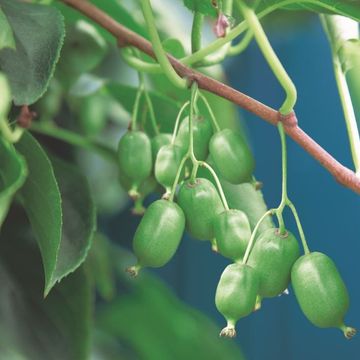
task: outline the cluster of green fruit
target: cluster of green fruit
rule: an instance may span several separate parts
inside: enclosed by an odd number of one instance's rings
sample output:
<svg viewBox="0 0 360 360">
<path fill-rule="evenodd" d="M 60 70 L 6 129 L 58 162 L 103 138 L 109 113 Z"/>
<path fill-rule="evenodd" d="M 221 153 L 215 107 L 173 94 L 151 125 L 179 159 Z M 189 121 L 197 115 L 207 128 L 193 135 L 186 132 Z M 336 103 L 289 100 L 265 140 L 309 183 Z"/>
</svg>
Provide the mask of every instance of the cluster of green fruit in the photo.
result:
<svg viewBox="0 0 360 360">
<path fill-rule="evenodd" d="M 339 327 L 348 339 L 355 334 L 355 330 L 344 325 L 343 319 L 349 305 L 348 293 L 336 267 L 329 257 L 321 253 L 305 251 L 305 255 L 301 256 L 298 241 L 289 231 L 271 228 L 262 232 L 256 237 L 256 227 L 252 233 L 247 215 L 241 210 L 229 208 L 218 177 L 234 184 L 253 181 L 254 160 L 248 145 L 240 134 L 230 129 L 220 130 L 216 123 L 212 124 L 207 118 L 196 113 L 196 109 L 190 103 L 190 116 L 184 117 L 177 132 L 179 116 L 173 134 L 160 134 L 150 139 L 146 133 L 130 128 L 120 140 L 118 150 L 119 167 L 130 194 L 134 199 L 142 198 L 150 181 L 154 187 L 161 185 L 165 191 L 162 199 L 154 201 L 147 209 L 136 231 L 133 242 L 133 249 L 138 261 L 136 265 L 127 270 L 135 276 L 142 267 L 160 267 L 166 264 L 175 254 L 185 230 L 195 239 L 211 241 L 212 249 L 235 262 L 225 268 L 218 285 L 215 298 L 216 305 L 227 321 L 227 325 L 219 335 L 231 337 L 236 335 L 235 324 L 241 318 L 260 308 L 262 299 L 280 296 L 288 287 L 291 280 L 296 297 L 303 312 L 312 323 L 320 327 Z M 214 176 L 210 182 L 209 175 Z"/>
</svg>

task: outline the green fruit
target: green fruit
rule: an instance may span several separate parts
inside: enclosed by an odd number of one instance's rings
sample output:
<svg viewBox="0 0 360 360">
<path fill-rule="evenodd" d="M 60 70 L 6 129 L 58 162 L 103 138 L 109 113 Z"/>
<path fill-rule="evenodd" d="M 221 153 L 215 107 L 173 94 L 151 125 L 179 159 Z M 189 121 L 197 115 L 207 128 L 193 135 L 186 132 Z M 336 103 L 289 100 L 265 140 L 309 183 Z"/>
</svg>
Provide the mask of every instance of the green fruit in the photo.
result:
<svg viewBox="0 0 360 360">
<path fill-rule="evenodd" d="M 152 138 L 151 141 L 151 146 L 153 161 L 155 163 L 157 155 L 159 151 L 162 146 L 167 145 L 171 143 L 172 135 L 170 134 L 164 133 L 160 133 Z"/>
<path fill-rule="evenodd" d="M 78 111 L 79 124 L 82 131 L 85 135 L 90 136 L 94 136 L 100 133 L 103 128 L 105 127 L 108 113 L 109 103 L 107 96 L 97 93 L 81 98 L 81 102 Z"/>
<path fill-rule="evenodd" d="M 265 203 L 261 189 L 257 189 L 255 183 L 232 184 L 222 178 L 220 173 L 213 161 L 212 157 L 210 155 L 206 161 L 214 170 L 219 178 L 226 198 L 231 209 L 237 209 L 246 212 L 252 231 L 261 217 L 268 209 Z M 258 229 L 259 233 L 269 228 L 274 226 L 272 219 L 269 215 L 262 221 Z M 200 167 L 196 176 L 205 178 L 211 181 L 215 185 L 214 179 L 210 172 L 204 167 Z"/>
<path fill-rule="evenodd" d="M 154 202 L 148 207 L 136 231 L 133 242 L 133 249 L 138 261 L 136 265 L 128 270 L 135 276 L 141 267 L 160 267 L 166 264 L 172 257 L 175 253 L 180 243 L 185 226 L 185 218 L 182 209 L 176 203 L 161 199 Z"/>
<path fill-rule="evenodd" d="M 194 238 L 201 240 L 212 240 L 214 236 L 213 222 L 215 217 L 224 210 L 224 208 L 218 193 L 216 189 L 212 183 L 206 179 L 202 178 L 197 178 L 193 184 L 190 180 L 185 181 L 181 186 L 178 195 L 178 202 L 185 214 L 187 230 Z"/>
<path fill-rule="evenodd" d="M 163 186 L 164 186 L 167 192 L 170 192 L 175 180 L 183 155 L 182 149 L 176 145 L 170 144 L 162 147 L 159 151 L 156 158 L 155 167 L 155 177 L 158 182 Z"/>
<path fill-rule="evenodd" d="M 219 312 L 224 316 L 227 321 L 227 326 L 221 331 L 220 336 L 232 337 L 236 336 L 235 325 L 238 320 L 250 314 L 254 310 L 259 284 L 259 278 L 255 270 L 251 267 L 245 264 L 232 264 L 227 266 L 222 274 L 217 287 L 215 299 L 216 306 Z"/>
<path fill-rule="evenodd" d="M 226 210 L 214 218 L 214 230 L 218 251 L 222 255 L 235 261 L 241 260 L 245 254 L 246 248 L 251 236 L 251 231 L 248 219 L 245 213 L 239 210 L 232 209 L 230 210 Z"/>
<path fill-rule="evenodd" d="M 129 131 L 119 140 L 118 151 L 118 158 L 120 170 L 131 182 L 132 185 L 129 194 L 135 196 L 139 195 L 137 191 L 139 186 L 146 178 L 150 176 L 152 168 L 152 164 L 151 145 L 149 137 L 144 132 L 138 131 Z"/>
<path fill-rule="evenodd" d="M 194 116 L 193 121 L 193 131 L 194 151 L 195 157 L 199 160 L 205 160 L 208 155 L 209 142 L 213 133 L 213 129 L 210 121 L 206 119 L 202 116 Z M 182 122 L 179 129 L 176 139 L 175 143 L 183 149 L 183 153 L 185 154 L 189 146 L 189 119 L 187 116 Z"/>
<path fill-rule="evenodd" d="M 295 263 L 292 269 L 291 274 L 292 285 L 297 299 L 303 312 L 310 322 L 321 328 L 337 327 L 342 330 L 346 338 L 350 338 L 356 334 L 355 328 L 347 327 L 344 323 L 344 317 L 349 307 L 349 296 L 345 285 L 334 263 L 329 257 L 319 251 L 302 255 Z"/>
<path fill-rule="evenodd" d="M 300 255 L 299 245 L 294 235 L 287 231 L 284 235 L 280 235 L 278 229 L 272 228 L 261 233 L 250 253 L 247 264 L 255 268 L 258 273 L 260 278 L 260 282 L 258 295 L 262 298 L 267 297 L 274 297 L 284 292 L 288 285 L 290 280 L 291 268 Z"/>
<path fill-rule="evenodd" d="M 239 209 L 246 213 L 250 224 L 251 229 L 253 230 L 259 220 L 262 216 L 268 209 L 263 198 L 262 190 L 257 190 L 254 185 L 250 183 L 246 183 L 234 185 L 222 179 L 221 183 L 230 208 Z M 258 229 L 259 233 L 269 228 L 274 227 L 274 225 L 271 217 L 267 216 L 262 222 Z"/>
<path fill-rule="evenodd" d="M 210 153 L 215 164 L 223 178 L 233 184 L 238 184 L 250 181 L 254 170 L 255 164 L 251 151 L 241 135 L 230 129 L 224 129 L 214 134 L 211 139 L 209 147 Z"/>
</svg>

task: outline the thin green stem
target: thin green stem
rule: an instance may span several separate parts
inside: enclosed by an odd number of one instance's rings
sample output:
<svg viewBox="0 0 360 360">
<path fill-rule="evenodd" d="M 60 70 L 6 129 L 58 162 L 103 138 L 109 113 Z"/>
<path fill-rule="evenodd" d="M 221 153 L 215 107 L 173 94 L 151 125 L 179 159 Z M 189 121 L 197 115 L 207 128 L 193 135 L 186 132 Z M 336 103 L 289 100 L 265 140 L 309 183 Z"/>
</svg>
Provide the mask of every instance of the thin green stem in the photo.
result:
<svg viewBox="0 0 360 360">
<path fill-rule="evenodd" d="M 288 200 L 287 204 L 291 210 L 295 219 L 300 237 L 304 251 L 305 254 L 311 253 L 310 252 L 305 236 L 301 222 L 296 209 L 293 203 L 289 200 Z"/>
<path fill-rule="evenodd" d="M 144 18 L 146 22 L 149 34 L 153 47 L 154 52 L 159 63 L 164 73 L 172 83 L 176 86 L 180 88 L 187 88 L 187 81 L 179 76 L 174 69 L 171 64 L 168 58 L 166 53 L 163 48 L 156 26 L 150 2 L 150 0 L 140 0 L 141 5 Z"/>
<path fill-rule="evenodd" d="M 356 119 L 356 117 L 349 89 L 344 72 L 342 70 L 341 65 L 338 59 L 334 58 L 334 71 L 339 94 L 342 105 L 350 146 L 351 152 L 356 173 L 360 178 L 360 134 Z"/>
<path fill-rule="evenodd" d="M 223 45 L 226 45 L 248 29 L 246 22 L 243 21 L 229 31 L 225 37 L 219 38 L 196 52 L 179 59 L 184 65 L 190 66 L 195 64 L 199 64 L 199 66 L 208 66 L 216 64 L 222 61 L 226 54 L 217 54 L 216 52 L 224 48 L 229 49 Z M 128 63 L 131 66 L 140 71 L 151 73 L 162 73 L 163 71 L 159 64 L 147 63 L 149 62 L 134 58 L 131 59 L 126 53 L 127 58 L 124 58 Z M 298 0 L 284 0 L 278 2 L 271 6 L 266 7 L 266 8 L 258 13 L 257 14 L 258 19 L 262 18 L 276 10 L 284 6 L 293 4 L 298 2 Z M 303 3 L 317 4 L 317 1 L 313 0 L 304 0 Z M 334 10 L 329 6 L 323 3 L 323 7 L 328 10 Z M 205 58 L 213 53 L 213 57 Z"/>
<path fill-rule="evenodd" d="M 10 128 L 9 124 L 5 118 L 0 120 L 0 131 L 5 139 L 11 143 L 15 143 L 20 140 L 21 137 L 24 131 L 24 129 L 20 127 L 17 126 L 13 129 Z"/>
<path fill-rule="evenodd" d="M 179 112 L 176 119 L 174 128 L 172 136 L 171 144 L 174 144 L 175 142 L 175 141 L 179 127 L 181 119 L 181 117 L 186 108 L 190 105 L 190 101 L 188 101 L 184 103 Z"/>
<path fill-rule="evenodd" d="M 228 202 L 227 202 L 222 186 L 220 181 L 216 173 L 212 167 L 204 161 L 198 161 L 198 164 L 203 167 L 207 168 L 213 177 L 217 186 L 221 199 L 224 206 L 225 210 L 229 210 Z"/>
<path fill-rule="evenodd" d="M 192 53 L 194 53 L 201 49 L 202 35 L 202 28 L 203 24 L 204 16 L 201 12 L 195 11 L 194 13 L 193 20 L 191 36 L 191 49 Z"/>
<path fill-rule="evenodd" d="M 161 67 L 160 67 L 158 63 L 151 63 L 140 59 L 132 54 L 132 48 L 122 48 L 121 51 L 122 56 L 125 62 L 130 66 L 138 71 L 146 73 L 155 74 L 161 74 L 163 71 Z"/>
<path fill-rule="evenodd" d="M 205 57 L 200 61 L 194 64 L 195 67 L 206 67 L 218 64 L 223 61 L 226 57 L 231 44 L 232 43 L 228 42 L 227 43 L 215 51 Z M 232 16 L 233 0 L 224 0 L 223 3 L 223 13 L 228 16 Z M 226 33 L 230 32 L 227 28 Z"/>
<path fill-rule="evenodd" d="M 320 15 L 320 19 L 322 23 L 324 30 L 327 35 L 332 52 L 333 65 L 336 81 L 344 115 L 350 146 L 351 152 L 356 174 L 360 177 L 360 134 L 352 100 L 347 80 L 347 69 L 342 69 L 342 64 L 346 64 L 349 60 L 351 62 L 351 58 L 349 59 L 347 53 L 342 51 L 350 39 L 359 39 L 359 30 L 358 25 L 355 21 L 348 18 L 338 17 L 330 15 Z"/>
<path fill-rule="evenodd" d="M 194 149 L 193 128 L 193 121 L 196 104 L 196 102 L 198 91 L 198 85 L 195 81 L 192 85 L 191 90 L 190 110 L 189 119 L 189 154 L 192 161 L 194 165 L 197 163 L 197 160 L 194 153 Z M 194 180 L 191 176 L 191 181 L 195 181 Z"/>
<path fill-rule="evenodd" d="M 152 102 L 150 97 L 147 91 L 145 90 L 144 92 L 145 100 L 147 104 L 149 112 L 149 115 L 153 130 L 155 134 L 156 135 L 158 135 L 160 133 L 157 125 L 155 114 Z"/>
<path fill-rule="evenodd" d="M 83 136 L 56 126 L 52 125 L 48 122 L 43 124 L 40 122 L 33 122 L 29 130 L 34 132 L 53 137 L 74 146 L 77 146 L 97 153 L 104 158 L 112 162 L 117 162 L 117 156 L 115 151 L 109 147 L 105 145 L 97 143 Z"/>
<path fill-rule="evenodd" d="M 242 261 L 243 264 L 246 264 L 247 261 L 254 243 L 259 227 L 265 218 L 270 215 L 273 215 L 275 211 L 275 209 L 270 209 L 262 215 L 262 216 L 258 221 L 255 227 L 254 228 L 252 233 L 248 244 Z"/>
<path fill-rule="evenodd" d="M 281 141 L 282 163 L 282 195 L 281 202 L 279 206 L 276 210 L 276 214 L 279 224 L 279 230 L 280 234 L 284 234 L 286 231 L 285 224 L 283 218 L 283 211 L 288 202 L 287 187 L 287 155 L 286 136 L 283 125 L 280 121 L 277 126 L 279 131 Z"/>
<path fill-rule="evenodd" d="M 286 93 L 286 98 L 279 110 L 281 114 L 286 115 L 292 112 L 297 99 L 297 91 L 292 81 L 278 58 L 271 45 L 254 10 L 249 7 L 241 0 L 236 0 L 239 8 L 253 33 L 259 47 L 273 72 Z"/>
<path fill-rule="evenodd" d="M 206 107 L 211 119 L 214 131 L 216 132 L 220 131 L 220 127 L 216 119 L 214 112 L 213 112 L 211 107 L 208 101 L 204 95 L 199 91 L 199 96 L 201 100 L 202 100 Z"/>
<path fill-rule="evenodd" d="M 132 115 L 131 124 L 131 128 L 132 130 L 136 130 L 138 114 L 139 110 L 140 101 L 142 94 L 144 90 L 144 86 L 141 82 L 140 85 L 137 91 L 134 103 Z"/>
<path fill-rule="evenodd" d="M 182 159 L 179 166 L 172 188 L 169 198 L 169 201 L 173 201 L 174 199 L 175 194 L 177 185 L 179 181 L 181 173 L 186 161 L 189 157 L 188 152 Z"/>
<path fill-rule="evenodd" d="M 302 242 L 305 253 L 309 253 L 309 249 L 306 241 L 304 233 L 298 214 L 294 205 L 288 197 L 287 188 L 287 153 L 286 136 L 283 125 L 280 121 L 277 126 L 279 131 L 281 141 L 282 159 L 282 196 L 280 204 L 275 210 L 276 215 L 279 223 L 279 233 L 283 235 L 286 231 L 285 224 L 283 218 L 283 212 L 285 207 L 288 206 L 291 210 L 295 219 L 300 237 Z"/>
<path fill-rule="evenodd" d="M 159 130 L 157 124 L 154 110 L 153 106 L 152 101 L 146 89 L 145 82 L 144 74 L 142 72 L 138 72 L 139 82 L 143 92 L 145 100 L 148 110 L 151 124 L 153 128 L 155 135 L 159 135 Z"/>
<path fill-rule="evenodd" d="M 231 56 L 235 56 L 238 55 L 244 51 L 249 45 L 254 35 L 252 31 L 251 30 L 247 30 L 246 34 L 244 36 L 240 41 L 239 43 L 230 47 L 227 52 L 227 55 Z"/>
</svg>

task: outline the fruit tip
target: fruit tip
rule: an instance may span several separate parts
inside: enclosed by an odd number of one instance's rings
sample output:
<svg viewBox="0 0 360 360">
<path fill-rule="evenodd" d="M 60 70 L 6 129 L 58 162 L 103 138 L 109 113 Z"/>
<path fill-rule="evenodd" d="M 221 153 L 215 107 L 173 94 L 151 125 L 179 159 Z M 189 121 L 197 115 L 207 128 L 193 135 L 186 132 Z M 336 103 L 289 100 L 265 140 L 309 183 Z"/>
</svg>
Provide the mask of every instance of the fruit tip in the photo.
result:
<svg viewBox="0 0 360 360">
<path fill-rule="evenodd" d="M 343 332 L 346 339 L 350 340 L 352 338 L 356 335 L 357 331 L 355 328 L 349 327 L 343 324 L 340 328 Z"/>
<path fill-rule="evenodd" d="M 124 270 L 132 277 L 137 277 L 141 268 L 141 266 L 139 265 L 136 265 L 129 267 Z"/>
</svg>

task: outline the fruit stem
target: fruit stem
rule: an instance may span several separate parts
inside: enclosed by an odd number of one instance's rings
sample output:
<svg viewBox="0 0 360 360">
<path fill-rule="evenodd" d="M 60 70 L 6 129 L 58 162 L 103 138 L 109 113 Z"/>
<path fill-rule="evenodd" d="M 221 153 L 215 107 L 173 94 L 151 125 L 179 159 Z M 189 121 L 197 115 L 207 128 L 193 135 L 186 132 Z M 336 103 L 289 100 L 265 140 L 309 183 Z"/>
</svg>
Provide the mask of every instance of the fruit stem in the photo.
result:
<svg viewBox="0 0 360 360">
<path fill-rule="evenodd" d="M 141 196 L 134 200 L 134 205 L 131 211 L 133 215 L 142 216 L 146 210 L 143 204 L 143 196 L 142 198 Z"/>
<path fill-rule="evenodd" d="M 182 106 L 178 114 L 176 119 L 174 128 L 171 141 L 172 146 L 175 142 L 176 137 L 179 127 L 181 119 L 181 117 L 186 108 L 190 105 L 190 101 L 186 101 Z"/>
<path fill-rule="evenodd" d="M 194 143 L 193 126 L 194 110 L 196 110 L 196 104 L 198 92 L 198 85 L 195 81 L 192 85 L 191 90 L 190 108 L 189 121 L 189 143 L 188 154 L 193 164 L 194 168 L 191 174 L 190 181 L 192 184 L 195 180 L 196 174 L 198 166 L 198 162 L 194 153 Z"/>
<path fill-rule="evenodd" d="M 310 252 L 305 236 L 302 225 L 295 206 L 294 205 L 289 199 L 287 202 L 287 204 L 292 212 L 296 222 L 298 230 L 301 240 L 304 251 L 305 254 L 311 253 Z"/>
<path fill-rule="evenodd" d="M 237 0 L 237 4 L 240 11 L 243 15 L 249 27 L 254 34 L 254 36 L 259 47 L 271 69 L 286 93 L 286 98 L 279 110 L 280 114 L 286 115 L 292 112 L 297 99 L 297 93 L 296 88 L 273 49 L 254 10 L 246 5 L 243 0 Z"/>
<path fill-rule="evenodd" d="M 147 91 L 145 90 L 144 92 L 145 100 L 148 106 L 149 111 L 150 119 L 155 135 L 157 135 L 160 133 L 157 124 L 155 114 L 152 102 L 150 97 Z"/>
<path fill-rule="evenodd" d="M 198 164 L 203 167 L 207 168 L 212 175 L 214 179 L 218 189 L 221 199 L 225 209 L 229 211 L 229 207 L 223 190 L 222 186 L 218 177 L 216 173 L 212 167 L 210 165 L 203 161 L 198 161 Z"/>
<path fill-rule="evenodd" d="M 201 12 L 195 11 L 194 13 L 193 20 L 191 36 L 191 49 L 192 53 L 194 53 L 201 49 L 201 39 L 204 16 Z"/>
<path fill-rule="evenodd" d="M 279 225 L 279 232 L 282 236 L 286 231 L 285 224 L 283 218 L 283 211 L 289 200 L 287 193 L 287 154 L 286 137 L 283 125 L 280 121 L 277 126 L 279 131 L 281 141 L 282 163 L 282 195 L 280 204 L 277 209 L 275 213 L 277 217 Z"/>
<path fill-rule="evenodd" d="M 136 124 L 138 116 L 139 110 L 140 101 L 142 94 L 144 90 L 144 84 L 143 84 L 140 82 L 139 88 L 138 88 L 135 99 L 133 109 L 131 123 L 131 130 L 136 130 Z"/>
<path fill-rule="evenodd" d="M 252 232 L 251 236 L 244 255 L 242 262 L 244 264 L 246 264 L 247 261 L 254 243 L 257 232 L 263 220 L 269 215 L 273 215 L 276 211 L 276 209 L 271 209 L 267 211 L 266 211 L 258 221 Z"/>
<path fill-rule="evenodd" d="M 211 119 L 213 127 L 213 130 L 216 132 L 220 131 L 220 127 L 217 121 L 213 111 L 208 101 L 204 95 L 199 91 L 199 98 L 202 100 L 206 107 Z"/>
<path fill-rule="evenodd" d="M 189 157 L 189 155 L 187 153 L 182 159 L 181 161 L 178 169 L 176 175 L 172 188 L 170 195 L 168 200 L 172 202 L 173 202 L 176 190 L 177 185 L 179 181 L 180 176 L 182 169 L 184 166 L 186 161 Z"/>
<path fill-rule="evenodd" d="M 146 89 L 145 84 L 144 74 L 142 72 L 138 72 L 139 79 L 140 83 L 143 88 L 144 98 L 145 96 L 145 101 L 147 105 L 149 112 L 151 125 L 152 125 L 155 135 L 157 135 L 159 134 L 159 130 L 157 124 L 154 110 L 152 102 L 150 97 Z"/>
<path fill-rule="evenodd" d="M 156 26 L 155 21 L 150 2 L 150 0 L 140 0 L 141 5 L 143 14 L 148 30 L 149 35 L 157 61 L 158 61 L 164 73 L 171 82 L 176 86 L 180 88 L 187 88 L 187 80 L 186 80 L 179 76 L 172 66 L 168 58 L 166 53 L 163 48 Z"/>
</svg>

